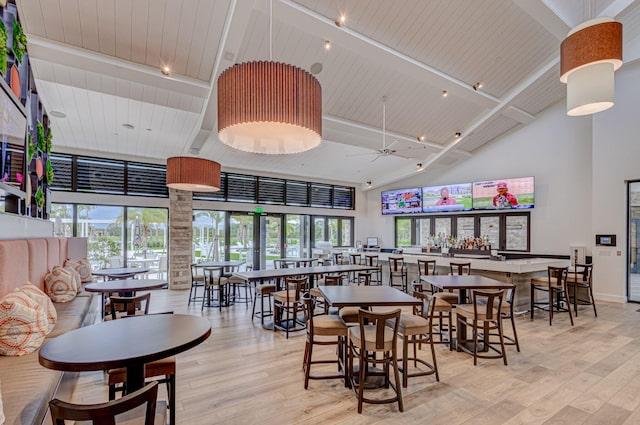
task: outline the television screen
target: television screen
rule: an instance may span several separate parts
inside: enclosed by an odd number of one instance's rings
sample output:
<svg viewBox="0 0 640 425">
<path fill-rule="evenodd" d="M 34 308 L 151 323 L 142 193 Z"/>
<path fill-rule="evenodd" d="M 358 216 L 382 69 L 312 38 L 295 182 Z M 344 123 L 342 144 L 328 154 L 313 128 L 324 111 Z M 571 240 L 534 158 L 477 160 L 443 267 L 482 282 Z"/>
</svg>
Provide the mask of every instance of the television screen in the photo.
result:
<svg viewBox="0 0 640 425">
<path fill-rule="evenodd" d="M 376 237 L 367 237 L 367 246 L 371 246 L 374 247 L 378 246 L 378 238 Z"/>
<path fill-rule="evenodd" d="M 465 211 L 472 210 L 472 183 L 464 183 L 462 184 L 456 184 L 437 186 L 423 187 L 423 212 Z"/>
<path fill-rule="evenodd" d="M 382 214 L 401 214 L 418 213 L 422 212 L 422 204 L 421 200 L 422 190 L 419 188 L 413 188 L 409 189 L 404 189 L 389 191 L 383 191 L 381 195 L 382 199 Z"/>
<path fill-rule="evenodd" d="M 534 208 L 534 177 L 524 177 L 522 178 L 501 179 L 478 182 L 473 182 L 473 209 L 502 209 L 525 208 Z"/>
</svg>

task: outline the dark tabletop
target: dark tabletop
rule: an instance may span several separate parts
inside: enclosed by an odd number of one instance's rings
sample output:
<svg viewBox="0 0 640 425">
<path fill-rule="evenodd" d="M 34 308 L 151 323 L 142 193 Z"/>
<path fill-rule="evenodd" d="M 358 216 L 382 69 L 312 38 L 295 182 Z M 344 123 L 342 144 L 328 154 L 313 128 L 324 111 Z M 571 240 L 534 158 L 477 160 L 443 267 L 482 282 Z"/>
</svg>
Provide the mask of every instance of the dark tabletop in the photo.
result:
<svg viewBox="0 0 640 425">
<path fill-rule="evenodd" d="M 315 275 L 329 273 L 344 273 L 358 271 L 377 270 L 376 267 L 361 265 L 333 265 L 329 266 L 301 267 L 291 268 L 258 270 L 237 272 L 233 272 L 233 275 L 246 280 L 254 280 L 278 278 L 305 275 Z"/>
<path fill-rule="evenodd" d="M 319 286 L 318 288 L 322 294 L 323 298 L 332 306 L 336 307 L 359 306 L 396 306 L 421 305 L 422 301 L 399 290 L 388 286 Z"/>
<path fill-rule="evenodd" d="M 111 277 L 109 276 L 131 275 L 145 273 L 149 272 L 149 268 L 106 268 L 103 269 L 92 271 L 92 274 L 98 276 L 104 276 Z"/>
<path fill-rule="evenodd" d="M 167 280 L 157 279 L 123 279 L 119 280 L 114 280 L 102 282 L 96 282 L 88 284 L 83 288 L 89 292 L 131 292 L 158 289 L 167 286 L 168 284 Z"/>
<path fill-rule="evenodd" d="M 421 280 L 444 290 L 455 289 L 510 289 L 514 287 L 513 284 L 504 282 L 478 275 L 464 275 L 460 276 L 456 275 L 424 275 L 420 277 Z"/>
<path fill-rule="evenodd" d="M 39 363 L 47 368 L 65 371 L 85 371 L 104 370 L 127 366 L 133 363 L 147 363 L 165 358 L 193 348 L 207 339 L 211 332 L 211 325 L 208 320 L 197 316 L 174 314 L 159 314 L 142 316 L 105 322 L 72 330 L 47 342 L 39 349 Z"/>
</svg>

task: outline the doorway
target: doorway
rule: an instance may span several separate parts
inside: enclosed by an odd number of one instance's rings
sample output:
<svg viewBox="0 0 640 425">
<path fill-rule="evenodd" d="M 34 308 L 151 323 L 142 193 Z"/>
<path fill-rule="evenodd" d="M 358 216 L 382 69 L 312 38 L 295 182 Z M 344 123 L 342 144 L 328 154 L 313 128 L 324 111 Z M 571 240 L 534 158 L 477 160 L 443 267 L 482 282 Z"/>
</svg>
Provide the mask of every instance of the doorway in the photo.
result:
<svg viewBox="0 0 640 425">
<path fill-rule="evenodd" d="M 629 301 L 640 302 L 640 181 L 628 182 L 628 233 L 627 254 L 628 262 L 627 289 Z"/>
</svg>

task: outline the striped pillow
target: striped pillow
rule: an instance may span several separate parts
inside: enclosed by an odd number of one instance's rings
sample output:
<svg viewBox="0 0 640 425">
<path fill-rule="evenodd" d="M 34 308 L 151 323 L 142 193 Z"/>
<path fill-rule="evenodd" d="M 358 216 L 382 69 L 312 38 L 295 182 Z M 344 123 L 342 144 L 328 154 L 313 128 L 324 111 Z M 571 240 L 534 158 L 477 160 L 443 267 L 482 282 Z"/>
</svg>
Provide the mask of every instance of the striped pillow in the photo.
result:
<svg viewBox="0 0 640 425">
<path fill-rule="evenodd" d="M 80 274 L 81 280 L 84 283 L 92 281 L 92 271 L 91 266 L 89 262 L 86 258 L 82 259 L 74 259 L 68 258 L 63 265 L 66 267 L 72 267 Z"/>
<path fill-rule="evenodd" d="M 64 269 L 70 273 L 73 277 L 73 281 L 74 281 L 77 293 L 80 293 L 82 290 L 82 282 L 80 274 L 74 268 L 69 266 L 65 266 Z"/>
<path fill-rule="evenodd" d="M 77 294 L 76 284 L 73 275 L 62 267 L 56 266 L 45 278 L 45 287 L 47 295 L 51 298 L 53 302 L 68 302 L 74 299 Z"/>
<path fill-rule="evenodd" d="M 44 340 L 48 326 L 46 314 L 39 305 L 18 288 L 3 297 L 0 301 L 0 354 L 8 356 L 19 356 L 28 354 L 38 349 Z"/>
<path fill-rule="evenodd" d="M 46 314 L 48 326 L 46 333 L 47 335 L 54 329 L 57 319 L 57 312 L 51 299 L 41 290 L 30 282 L 28 282 L 19 289 L 23 292 L 30 298 L 37 303 Z"/>
</svg>

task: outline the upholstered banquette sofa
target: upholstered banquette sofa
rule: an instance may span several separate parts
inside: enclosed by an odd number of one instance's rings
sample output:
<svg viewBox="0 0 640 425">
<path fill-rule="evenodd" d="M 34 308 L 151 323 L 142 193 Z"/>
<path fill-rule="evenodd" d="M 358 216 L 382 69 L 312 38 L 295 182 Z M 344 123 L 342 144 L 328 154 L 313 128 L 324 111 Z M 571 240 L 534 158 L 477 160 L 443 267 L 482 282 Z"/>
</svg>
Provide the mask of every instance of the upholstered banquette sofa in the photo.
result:
<svg viewBox="0 0 640 425">
<path fill-rule="evenodd" d="M 48 402 L 55 396 L 69 400 L 77 375 L 46 369 L 38 363 L 38 350 L 29 354 L 21 356 L 0 356 L 0 390 L 6 425 L 42 424 L 48 410 Z M 87 257 L 87 242 L 85 238 L 51 238 L 0 240 L 0 298 L 29 281 L 45 292 L 45 276 L 56 266 L 62 266 L 67 258 L 83 259 Z M 94 297 L 82 290 L 72 301 L 63 303 L 54 303 L 57 314 L 57 320 L 54 328 L 44 341 L 94 321 L 96 308 L 91 306 Z"/>
</svg>

